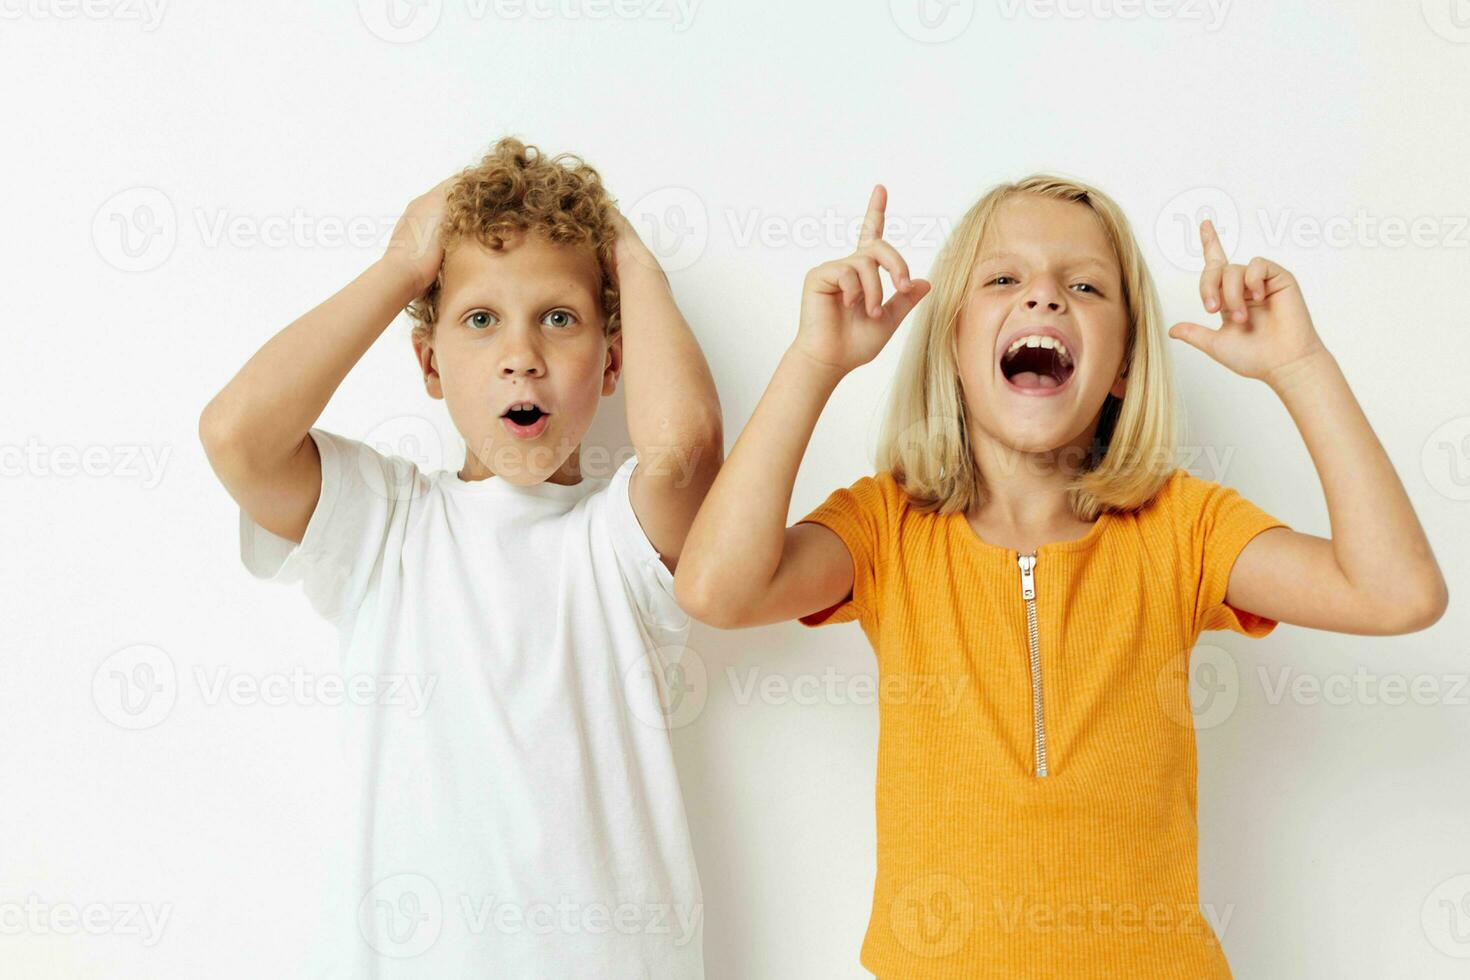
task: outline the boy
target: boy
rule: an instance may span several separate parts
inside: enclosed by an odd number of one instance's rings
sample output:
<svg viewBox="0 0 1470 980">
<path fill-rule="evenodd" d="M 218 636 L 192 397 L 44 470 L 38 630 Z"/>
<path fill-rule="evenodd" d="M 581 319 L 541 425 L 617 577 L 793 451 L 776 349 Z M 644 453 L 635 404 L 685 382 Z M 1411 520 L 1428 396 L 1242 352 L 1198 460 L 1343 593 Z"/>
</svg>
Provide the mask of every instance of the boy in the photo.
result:
<svg viewBox="0 0 1470 980">
<path fill-rule="evenodd" d="M 301 582 L 314 608 L 338 627 L 347 672 L 417 678 L 432 695 L 423 711 L 384 704 L 347 710 L 348 775 L 355 813 L 340 833 L 349 864 L 327 906 L 321 945 L 333 976 L 702 978 L 702 899 L 657 687 L 664 649 L 681 647 L 690 623 L 672 598 L 672 572 L 689 525 L 723 458 L 721 416 L 710 372 L 655 260 L 609 198 L 595 170 L 567 154 L 552 158 L 507 137 L 479 162 L 409 204 L 383 257 L 345 288 L 272 338 L 204 409 L 199 431 L 212 466 L 241 509 L 241 558 L 256 578 Z M 443 400 L 468 449 L 462 470 L 423 473 L 413 463 L 313 426 L 343 377 L 407 303 L 414 321 L 413 345 L 429 396 Z M 602 397 L 612 393 L 627 359 L 627 422 L 636 453 L 609 475 L 583 473 L 580 446 Z"/>
</svg>

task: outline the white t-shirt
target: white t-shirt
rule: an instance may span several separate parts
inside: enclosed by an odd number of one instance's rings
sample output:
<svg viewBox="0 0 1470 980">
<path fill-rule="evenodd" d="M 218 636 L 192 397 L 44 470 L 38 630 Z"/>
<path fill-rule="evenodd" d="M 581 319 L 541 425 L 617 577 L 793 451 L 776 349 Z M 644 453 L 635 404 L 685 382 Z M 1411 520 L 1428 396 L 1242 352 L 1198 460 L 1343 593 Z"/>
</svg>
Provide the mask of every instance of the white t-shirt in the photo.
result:
<svg viewBox="0 0 1470 980">
<path fill-rule="evenodd" d="M 322 463 L 322 493 L 299 545 L 271 533 L 240 512 L 241 557 L 256 578 L 302 583 L 313 608 L 340 631 L 348 816 L 320 929 L 321 975 L 349 978 L 702 978 L 703 904 L 668 734 L 664 679 L 683 651 L 690 623 L 672 597 L 672 577 L 639 525 L 627 491 L 636 455 L 606 478 L 518 487 L 498 477 L 466 483 L 452 469 L 426 474 L 408 460 L 386 456 L 360 442 L 313 428 Z"/>
</svg>

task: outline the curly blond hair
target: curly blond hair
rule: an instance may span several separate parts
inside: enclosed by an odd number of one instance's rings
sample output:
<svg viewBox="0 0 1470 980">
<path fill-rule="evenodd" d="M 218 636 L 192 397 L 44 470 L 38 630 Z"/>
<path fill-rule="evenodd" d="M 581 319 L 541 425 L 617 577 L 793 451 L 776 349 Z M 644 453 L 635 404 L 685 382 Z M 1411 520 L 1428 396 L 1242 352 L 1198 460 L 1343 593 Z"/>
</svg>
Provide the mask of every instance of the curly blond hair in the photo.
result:
<svg viewBox="0 0 1470 980">
<path fill-rule="evenodd" d="M 503 249 L 506 238 L 521 233 L 537 233 L 552 243 L 586 249 L 595 255 L 601 274 L 600 288 L 606 336 L 614 336 L 620 329 L 619 293 L 614 273 L 615 201 L 606 190 L 597 171 L 578 156 L 566 152 L 549 158 L 540 149 L 509 136 L 500 139 L 476 165 L 463 169 L 449 190 L 440 239 L 446 252 L 460 241 L 474 239 L 491 250 Z M 432 285 L 406 309 L 414 323 L 413 333 L 416 338 L 431 338 L 439 314 L 438 303 L 443 285 L 443 266 Z"/>
</svg>

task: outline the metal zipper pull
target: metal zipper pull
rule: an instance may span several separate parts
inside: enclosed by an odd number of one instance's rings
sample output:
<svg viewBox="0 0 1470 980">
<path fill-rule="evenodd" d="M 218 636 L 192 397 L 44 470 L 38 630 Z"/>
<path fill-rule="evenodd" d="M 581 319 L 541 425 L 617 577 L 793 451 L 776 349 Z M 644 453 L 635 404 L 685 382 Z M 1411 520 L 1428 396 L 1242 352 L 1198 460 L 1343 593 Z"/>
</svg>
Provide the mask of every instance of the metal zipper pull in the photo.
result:
<svg viewBox="0 0 1470 980">
<path fill-rule="evenodd" d="M 1033 729 L 1036 766 L 1035 773 L 1036 777 L 1045 777 L 1049 775 L 1046 753 L 1046 739 L 1037 617 L 1035 605 L 1035 594 L 1034 569 L 1036 561 L 1035 553 L 1018 555 L 1018 562 L 1021 572 L 1022 597 L 1026 604 L 1028 639 L 1033 698 Z"/>
</svg>

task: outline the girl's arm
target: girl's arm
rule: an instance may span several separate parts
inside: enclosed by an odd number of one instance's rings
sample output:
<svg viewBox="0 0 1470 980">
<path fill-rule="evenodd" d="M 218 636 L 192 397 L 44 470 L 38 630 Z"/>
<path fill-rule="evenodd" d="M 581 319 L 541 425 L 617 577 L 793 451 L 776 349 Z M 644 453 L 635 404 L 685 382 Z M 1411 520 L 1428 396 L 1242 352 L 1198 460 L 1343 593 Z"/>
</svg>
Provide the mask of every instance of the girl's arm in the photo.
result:
<svg viewBox="0 0 1470 980">
<path fill-rule="evenodd" d="M 676 567 L 691 523 L 722 461 L 723 437 L 720 406 L 711 373 L 695 338 L 675 302 L 666 275 L 629 222 L 619 214 L 619 232 L 615 248 L 622 328 L 619 341 L 626 386 L 626 423 L 639 461 L 630 479 L 629 496 L 641 526 L 670 571 Z"/>
<path fill-rule="evenodd" d="M 816 524 L 785 526 L 795 477 L 819 415 L 839 381 L 851 370 L 875 357 L 930 286 L 925 280 L 909 280 L 906 263 L 882 237 L 886 191 L 880 184 L 873 192 L 856 253 L 816 267 L 805 277 L 799 334 L 785 354 L 753 414 L 720 471 L 690 531 L 675 577 L 675 595 L 682 607 L 694 617 L 721 628 L 753 626 L 795 618 L 832 605 L 846 597 L 853 584 L 853 568 L 846 547 L 834 532 Z M 888 271 L 899 292 L 884 305 L 878 273 L 880 266 Z"/>
<path fill-rule="evenodd" d="M 206 406 L 199 419 L 199 434 L 210 463 L 233 498 L 256 523 L 279 536 L 300 542 L 321 491 L 321 464 L 316 445 L 308 433 L 347 374 L 405 306 L 430 286 L 443 258 L 439 226 L 452 176 L 411 202 L 394 229 L 386 254 L 341 290 L 274 335 Z"/>
<path fill-rule="evenodd" d="M 1218 331 L 1191 323 L 1176 324 L 1169 332 L 1241 375 L 1265 381 L 1282 400 L 1300 430 L 1324 490 L 1332 532 L 1330 540 L 1277 527 L 1253 537 L 1236 560 L 1225 599 L 1233 606 L 1288 623 L 1352 634 L 1385 635 L 1422 630 L 1439 619 L 1448 604 L 1447 586 L 1400 480 L 1333 357 L 1317 336 L 1298 285 L 1289 272 L 1259 256 L 1246 265 L 1230 264 L 1211 222 L 1205 221 L 1201 229 L 1207 263 L 1200 284 L 1206 310 L 1224 309 Z"/>
</svg>

